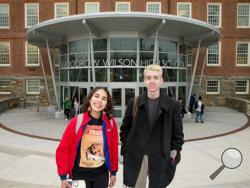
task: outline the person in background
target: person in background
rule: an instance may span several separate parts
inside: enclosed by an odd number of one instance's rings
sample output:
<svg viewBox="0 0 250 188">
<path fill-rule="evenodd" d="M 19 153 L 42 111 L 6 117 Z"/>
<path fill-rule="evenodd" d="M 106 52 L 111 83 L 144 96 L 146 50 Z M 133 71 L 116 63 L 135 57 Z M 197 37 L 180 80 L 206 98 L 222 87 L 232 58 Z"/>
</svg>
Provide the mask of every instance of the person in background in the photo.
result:
<svg viewBox="0 0 250 188">
<path fill-rule="evenodd" d="M 72 104 L 68 97 L 66 97 L 63 103 L 64 108 L 65 120 L 69 120 L 70 118 L 70 112 Z"/>
<path fill-rule="evenodd" d="M 196 100 L 196 95 L 194 94 L 192 95 L 191 95 L 189 103 L 189 112 L 192 113 L 194 112 L 194 107 Z"/>
<path fill-rule="evenodd" d="M 67 180 L 67 178 L 71 178 L 74 182 L 78 182 L 82 184 L 83 180 L 87 188 L 101 188 L 114 187 L 116 180 L 116 173 L 118 170 L 118 134 L 117 125 L 112 115 L 113 108 L 112 105 L 111 97 L 107 89 L 103 87 L 97 87 L 91 91 L 83 108 L 84 115 L 80 114 L 72 119 L 69 123 L 63 135 L 60 143 L 56 151 L 56 161 L 58 173 L 61 179 L 61 188 L 71 188 L 70 184 Z M 80 115 L 82 115 L 83 119 L 78 130 L 76 128 Z"/>
<path fill-rule="evenodd" d="M 196 120 L 197 124 L 199 121 L 198 121 L 200 118 L 200 122 L 203 123 L 204 123 L 203 119 L 204 109 L 204 105 L 202 101 L 202 97 L 200 95 L 198 99 L 198 100 L 195 105 L 196 115 Z"/>
<path fill-rule="evenodd" d="M 163 83 L 163 70 L 158 64 L 151 64 L 144 69 L 144 83 L 147 87 L 147 91 L 138 97 L 136 103 L 134 104 L 135 98 L 131 99 L 128 104 L 120 129 L 121 153 L 124 157 L 123 176 L 123 182 L 126 187 L 146 188 L 146 179 L 149 178 L 149 188 L 163 188 L 170 184 L 174 176 L 177 164 L 180 160 L 180 153 L 184 140 L 183 128 L 180 110 L 178 102 L 167 96 L 164 91 L 160 91 L 160 87 Z M 133 117 L 133 113 L 134 105 L 137 105 L 137 111 Z"/>
<path fill-rule="evenodd" d="M 184 118 L 184 114 L 188 113 L 187 112 L 185 108 L 184 102 L 183 101 L 181 97 L 180 97 L 178 101 L 180 106 L 181 114 L 181 118 Z"/>
<path fill-rule="evenodd" d="M 79 103 L 76 96 L 73 98 L 74 111 L 74 115 L 75 117 L 78 113 L 79 115 Z"/>
</svg>

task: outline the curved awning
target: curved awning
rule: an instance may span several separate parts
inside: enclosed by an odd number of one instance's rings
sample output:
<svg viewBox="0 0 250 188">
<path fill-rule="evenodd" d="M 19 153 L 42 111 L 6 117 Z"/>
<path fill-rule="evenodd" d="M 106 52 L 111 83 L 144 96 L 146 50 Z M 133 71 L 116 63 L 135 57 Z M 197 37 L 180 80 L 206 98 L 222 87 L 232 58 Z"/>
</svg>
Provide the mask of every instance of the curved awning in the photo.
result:
<svg viewBox="0 0 250 188">
<path fill-rule="evenodd" d="M 28 29 L 27 34 L 28 41 L 32 44 L 39 46 L 45 46 L 45 37 L 48 41 L 50 47 L 55 47 L 71 38 L 75 36 L 88 35 L 91 30 L 92 36 L 100 37 L 109 32 L 137 32 L 141 34 L 140 36 L 150 37 L 155 35 L 157 28 L 159 29 L 158 37 L 172 38 L 183 43 L 188 44 L 193 47 L 197 47 L 198 41 L 202 38 L 201 46 L 204 47 L 208 46 L 219 40 L 220 36 L 220 32 L 219 29 L 210 25 L 205 22 L 193 19 L 172 15 L 164 14 L 158 14 L 142 12 L 119 13 L 115 12 L 101 12 L 103 13 L 73 15 L 56 19 L 53 19 L 42 22 Z"/>
</svg>

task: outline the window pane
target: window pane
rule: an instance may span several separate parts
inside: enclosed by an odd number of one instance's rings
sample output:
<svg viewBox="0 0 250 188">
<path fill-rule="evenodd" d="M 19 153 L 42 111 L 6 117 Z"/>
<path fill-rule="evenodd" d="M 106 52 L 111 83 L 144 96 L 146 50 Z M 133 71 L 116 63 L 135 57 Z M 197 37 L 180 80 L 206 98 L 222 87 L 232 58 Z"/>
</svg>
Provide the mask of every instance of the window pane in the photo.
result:
<svg viewBox="0 0 250 188">
<path fill-rule="evenodd" d="M 219 91 L 219 81 L 207 81 L 207 93 L 218 93 Z"/>
<path fill-rule="evenodd" d="M 178 4 L 178 11 L 177 9 L 178 16 L 181 16 L 191 18 L 191 4 Z"/>
<path fill-rule="evenodd" d="M 62 3 L 60 4 L 56 4 L 56 18 L 67 16 L 68 16 L 68 4 Z"/>
<path fill-rule="evenodd" d="M 0 65 L 9 65 L 10 63 L 10 58 L 9 60 L 10 56 L 10 50 L 9 52 L 10 43 L 8 42 L 0 42 Z"/>
<path fill-rule="evenodd" d="M 239 81 L 235 81 L 235 92 L 238 93 L 243 93 L 241 94 L 245 93 L 244 94 L 248 93 L 248 81 L 246 80 L 237 80 Z"/>
<path fill-rule="evenodd" d="M 210 65 L 218 65 L 219 63 L 219 43 L 215 43 L 217 44 L 212 44 L 214 45 L 209 46 L 207 52 L 208 50 L 207 64 Z"/>
<path fill-rule="evenodd" d="M 123 38 L 122 39 L 118 38 L 116 39 L 110 39 L 110 50 L 136 50 L 137 48 L 137 39 Z"/>
<path fill-rule="evenodd" d="M 160 6 L 160 4 L 158 3 L 148 3 L 147 6 L 147 12 L 154 13 L 161 13 Z"/>
<path fill-rule="evenodd" d="M 30 94 L 28 93 L 33 94 L 39 94 L 40 92 L 40 81 L 38 80 L 27 80 L 26 83 L 27 93 Z"/>
<path fill-rule="evenodd" d="M 248 43 L 238 43 L 237 46 L 237 64 L 240 65 L 247 65 L 248 63 L 248 45 L 249 47 Z"/>
<path fill-rule="evenodd" d="M 85 8 L 86 6 L 85 11 L 85 13 L 95 13 L 99 12 L 99 4 L 95 3 L 85 3 Z"/>
<path fill-rule="evenodd" d="M 26 4 L 26 26 L 29 27 L 30 27 L 38 23 L 39 22 L 38 19 L 38 8 L 39 8 L 38 4 Z"/>
<path fill-rule="evenodd" d="M 9 27 L 9 5 L 5 4 L 0 4 L 0 27 Z"/>
<path fill-rule="evenodd" d="M 11 90 L 10 89 L 10 80 L 0 80 L 0 93 L 3 94 L 10 94 Z"/>
<path fill-rule="evenodd" d="M 212 4 L 208 5 L 208 23 L 214 26 L 220 26 L 220 5 L 210 5 Z"/>
<path fill-rule="evenodd" d="M 27 62 L 25 62 L 29 65 L 38 65 L 39 63 L 39 51 L 38 47 L 30 44 L 27 44 Z"/>
<path fill-rule="evenodd" d="M 238 21 L 237 19 L 238 26 L 244 26 L 242 27 L 246 26 L 249 27 L 250 25 L 250 4 L 240 4 L 239 6 L 238 4 L 237 17 Z"/>
<path fill-rule="evenodd" d="M 116 11 L 119 12 L 129 12 L 130 11 L 129 8 L 129 3 L 118 3 L 117 1 L 116 6 Z"/>
</svg>

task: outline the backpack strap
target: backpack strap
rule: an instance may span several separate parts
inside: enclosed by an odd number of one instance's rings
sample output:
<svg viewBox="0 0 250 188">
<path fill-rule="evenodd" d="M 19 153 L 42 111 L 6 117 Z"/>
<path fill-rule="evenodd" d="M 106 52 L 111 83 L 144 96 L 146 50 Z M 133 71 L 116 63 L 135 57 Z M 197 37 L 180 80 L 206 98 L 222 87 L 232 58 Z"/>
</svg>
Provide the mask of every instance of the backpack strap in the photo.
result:
<svg viewBox="0 0 250 188">
<path fill-rule="evenodd" d="M 84 115 L 85 114 L 78 114 L 77 116 L 77 120 L 75 130 L 76 135 L 83 121 Z"/>
</svg>

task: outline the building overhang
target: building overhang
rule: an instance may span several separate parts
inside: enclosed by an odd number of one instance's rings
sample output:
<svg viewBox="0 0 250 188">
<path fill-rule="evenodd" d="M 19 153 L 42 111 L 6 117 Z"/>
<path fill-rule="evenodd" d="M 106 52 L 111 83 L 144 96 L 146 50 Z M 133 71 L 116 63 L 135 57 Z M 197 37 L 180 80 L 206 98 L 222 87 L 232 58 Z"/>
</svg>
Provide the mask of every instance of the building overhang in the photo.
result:
<svg viewBox="0 0 250 188">
<path fill-rule="evenodd" d="M 103 13 L 87 14 L 81 14 L 64 17 L 56 19 L 53 19 L 42 22 L 32 27 L 27 30 L 27 38 L 30 43 L 42 47 L 46 46 L 45 40 L 47 40 L 51 48 L 56 47 L 60 44 L 67 42 L 69 38 L 74 38 L 74 36 L 88 35 L 94 37 L 100 37 L 103 33 L 114 32 L 120 32 L 124 33 L 129 32 L 137 32 L 142 33 L 147 37 L 153 37 L 160 26 L 158 37 L 169 38 L 173 38 L 180 42 L 191 46 L 192 47 L 197 47 L 199 39 L 201 42 L 201 47 L 206 47 L 218 41 L 220 37 L 220 30 L 202 21 L 173 15 L 148 13 L 144 12 L 131 12 L 127 13 L 107 12 L 101 12 Z"/>
</svg>

